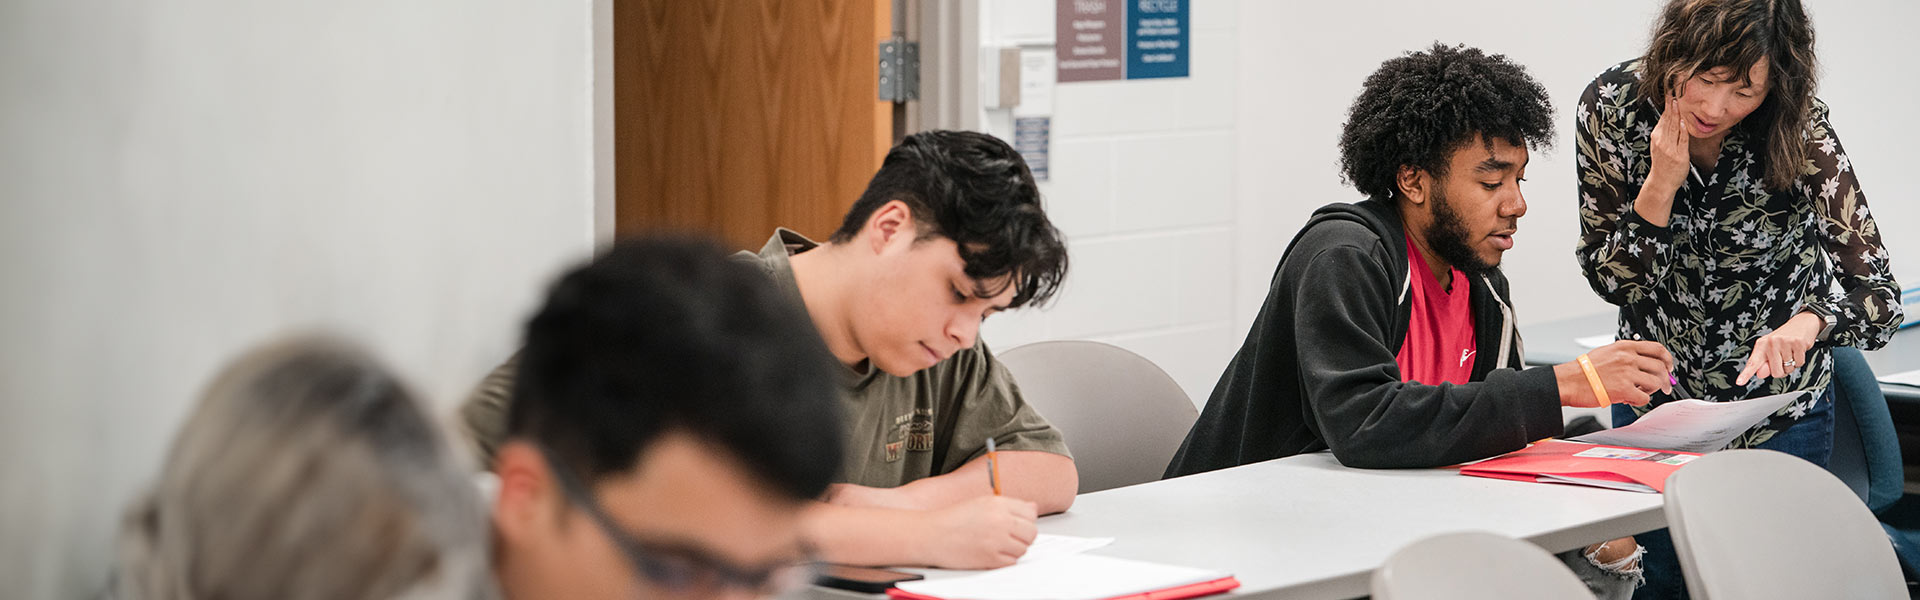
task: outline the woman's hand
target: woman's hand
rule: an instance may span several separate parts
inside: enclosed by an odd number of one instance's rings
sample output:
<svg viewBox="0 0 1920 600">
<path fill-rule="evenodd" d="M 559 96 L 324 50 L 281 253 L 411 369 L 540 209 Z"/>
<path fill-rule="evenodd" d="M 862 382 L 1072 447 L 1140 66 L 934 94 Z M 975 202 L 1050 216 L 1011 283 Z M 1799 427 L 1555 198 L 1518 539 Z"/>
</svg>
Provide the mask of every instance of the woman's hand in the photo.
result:
<svg viewBox="0 0 1920 600">
<path fill-rule="evenodd" d="M 1649 141 L 1650 168 L 1647 179 L 1634 203 L 1634 209 L 1642 218 L 1659 227 L 1666 227 L 1670 219 L 1674 198 L 1690 171 L 1690 136 L 1673 96 L 1669 96 L 1663 112 L 1652 130 Z"/>
<path fill-rule="evenodd" d="M 1736 385 L 1746 385 L 1751 378 L 1783 377 L 1803 366 L 1807 351 L 1811 348 L 1824 323 L 1820 316 L 1804 311 L 1797 314 L 1779 328 L 1757 340 L 1754 345 L 1754 349 L 1742 371 L 1735 381 Z"/>
</svg>

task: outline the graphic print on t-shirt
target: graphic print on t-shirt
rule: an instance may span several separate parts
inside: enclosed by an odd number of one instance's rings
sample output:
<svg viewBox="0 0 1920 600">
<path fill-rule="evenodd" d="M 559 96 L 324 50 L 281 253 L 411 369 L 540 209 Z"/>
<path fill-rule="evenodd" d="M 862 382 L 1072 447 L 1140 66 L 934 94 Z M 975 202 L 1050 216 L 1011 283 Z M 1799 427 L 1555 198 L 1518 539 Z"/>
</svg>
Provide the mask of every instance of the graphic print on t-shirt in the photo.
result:
<svg viewBox="0 0 1920 600">
<path fill-rule="evenodd" d="M 900 415 L 894 419 L 895 427 L 893 434 L 885 445 L 887 463 L 900 460 L 904 455 L 902 451 L 913 452 L 930 452 L 933 447 L 933 412 L 931 408 L 915 408 L 911 413 Z"/>
</svg>

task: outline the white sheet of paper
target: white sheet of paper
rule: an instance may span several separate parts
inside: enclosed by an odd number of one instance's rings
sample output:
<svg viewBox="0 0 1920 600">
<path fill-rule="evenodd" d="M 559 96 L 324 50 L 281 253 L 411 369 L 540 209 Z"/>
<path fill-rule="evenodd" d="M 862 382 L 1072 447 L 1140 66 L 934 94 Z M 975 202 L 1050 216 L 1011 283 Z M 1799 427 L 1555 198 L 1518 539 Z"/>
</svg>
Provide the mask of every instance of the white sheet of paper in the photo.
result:
<svg viewBox="0 0 1920 600">
<path fill-rule="evenodd" d="M 1231 575 L 1222 572 L 1086 554 L 1072 554 L 967 575 L 898 583 L 898 587 L 905 591 L 939 598 L 977 600 L 1094 600 L 1131 595 L 1221 579 Z"/>
<path fill-rule="evenodd" d="M 1111 537 L 1102 537 L 1096 538 L 1049 534 L 1037 534 L 1036 538 L 1018 562 L 1023 563 L 1062 556 L 1077 554 L 1108 545 L 1115 540 Z"/>
<path fill-rule="evenodd" d="M 1543 474 L 1536 477 L 1541 482 L 1565 483 L 1643 493 L 1660 493 L 1649 486 L 1643 484 L 1577 477 Z"/>
<path fill-rule="evenodd" d="M 1889 375 L 1879 376 L 1877 378 L 1880 382 L 1899 384 L 1914 386 L 1920 386 L 1920 370 L 1912 370 Z"/>
<path fill-rule="evenodd" d="M 1732 402 L 1710 402 L 1694 399 L 1670 402 L 1654 409 L 1629 425 L 1572 438 L 1571 441 L 1642 448 L 1702 453 L 1718 451 L 1753 426 L 1807 392 L 1802 391 Z"/>
<path fill-rule="evenodd" d="M 1593 349 L 1615 342 L 1615 335 L 1611 333 L 1604 334 L 1577 338 L 1573 341 L 1584 348 Z"/>
</svg>

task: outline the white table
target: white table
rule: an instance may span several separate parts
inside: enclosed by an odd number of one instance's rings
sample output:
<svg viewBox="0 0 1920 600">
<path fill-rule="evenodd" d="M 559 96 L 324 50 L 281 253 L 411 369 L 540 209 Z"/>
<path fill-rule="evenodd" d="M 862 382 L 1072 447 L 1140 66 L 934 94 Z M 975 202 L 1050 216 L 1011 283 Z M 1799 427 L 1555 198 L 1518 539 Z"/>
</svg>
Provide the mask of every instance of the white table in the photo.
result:
<svg viewBox="0 0 1920 600">
<path fill-rule="evenodd" d="M 1462 476 L 1452 470 L 1364 470 L 1341 467 L 1329 453 L 1298 456 L 1181 478 L 1080 495 L 1069 512 L 1040 519 L 1040 532 L 1117 539 L 1092 553 L 1228 571 L 1244 584 L 1232 594 L 1245 597 L 1346 598 L 1366 595 L 1369 575 L 1394 551 L 1416 540 L 1447 532 L 1481 530 L 1524 539 L 1555 552 L 1665 527 L 1662 496 L 1582 487 L 1507 481 Z M 816 598 L 848 597 L 823 588 L 814 588 Z"/>
</svg>

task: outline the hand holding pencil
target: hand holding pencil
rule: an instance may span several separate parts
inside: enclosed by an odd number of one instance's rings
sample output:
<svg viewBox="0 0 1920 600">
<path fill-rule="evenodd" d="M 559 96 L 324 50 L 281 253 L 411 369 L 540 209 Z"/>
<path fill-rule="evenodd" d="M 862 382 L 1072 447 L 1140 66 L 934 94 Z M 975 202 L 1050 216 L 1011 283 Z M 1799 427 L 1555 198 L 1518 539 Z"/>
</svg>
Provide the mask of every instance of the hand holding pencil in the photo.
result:
<svg viewBox="0 0 1920 600">
<path fill-rule="evenodd" d="M 949 568 L 976 569 L 996 568 L 1013 564 L 1026 550 L 1036 537 L 1037 508 L 1032 502 L 1004 495 L 998 468 L 999 460 L 995 441 L 989 438 L 985 457 L 987 482 L 992 495 L 974 497 L 934 511 L 931 523 L 934 527 L 922 539 L 940 541 L 926 545 L 925 549 L 932 553 L 925 562 Z"/>
</svg>

